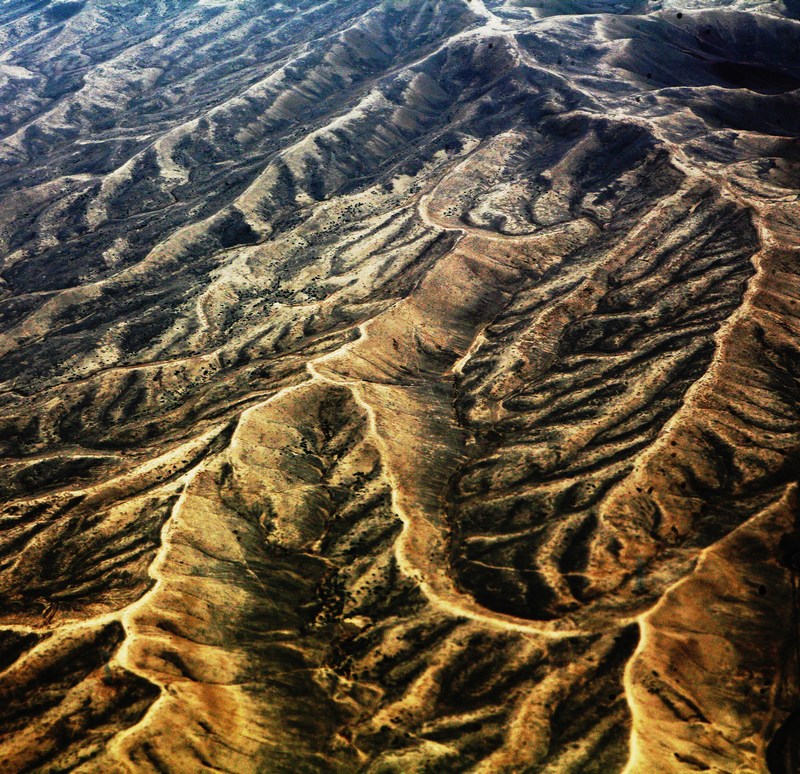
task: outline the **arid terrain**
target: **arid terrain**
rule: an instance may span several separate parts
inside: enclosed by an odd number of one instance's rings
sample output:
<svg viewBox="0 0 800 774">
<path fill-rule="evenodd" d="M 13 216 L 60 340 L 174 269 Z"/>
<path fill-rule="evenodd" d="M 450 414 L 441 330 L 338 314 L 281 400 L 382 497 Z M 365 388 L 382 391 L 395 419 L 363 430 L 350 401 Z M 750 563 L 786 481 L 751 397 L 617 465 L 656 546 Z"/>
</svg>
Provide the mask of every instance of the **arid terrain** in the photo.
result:
<svg viewBox="0 0 800 774">
<path fill-rule="evenodd" d="M 799 0 L 76 0 L 0 0 L 0 772 L 300 773 L 795 774 L 800 745 L 798 625 L 800 526 L 800 6 Z"/>
</svg>

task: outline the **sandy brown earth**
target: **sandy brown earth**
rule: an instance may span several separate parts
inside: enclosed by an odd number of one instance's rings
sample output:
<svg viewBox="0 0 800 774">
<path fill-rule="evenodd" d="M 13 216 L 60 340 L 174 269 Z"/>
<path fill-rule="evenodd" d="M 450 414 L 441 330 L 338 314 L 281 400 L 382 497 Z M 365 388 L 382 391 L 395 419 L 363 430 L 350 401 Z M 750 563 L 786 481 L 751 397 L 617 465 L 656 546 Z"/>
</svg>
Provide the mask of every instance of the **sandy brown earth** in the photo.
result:
<svg viewBox="0 0 800 774">
<path fill-rule="evenodd" d="M 800 680 L 790 564 L 800 539 L 800 20 L 798 0 L 634 0 L 286 0 L 5 0 L 0 15 L 0 772 L 540 772 L 551 774 L 798 772 Z"/>
</svg>

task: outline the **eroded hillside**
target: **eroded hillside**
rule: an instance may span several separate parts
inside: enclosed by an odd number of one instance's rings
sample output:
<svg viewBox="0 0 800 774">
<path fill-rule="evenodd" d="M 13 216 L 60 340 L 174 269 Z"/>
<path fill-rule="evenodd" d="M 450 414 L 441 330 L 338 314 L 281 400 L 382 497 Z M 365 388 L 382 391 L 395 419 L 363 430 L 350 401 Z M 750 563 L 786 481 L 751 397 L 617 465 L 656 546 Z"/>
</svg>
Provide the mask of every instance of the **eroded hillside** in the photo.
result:
<svg viewBox="0 0 800 774">
<path fill-rule="evenodd" d="M 417 0 L 158 0 L 8 0 L 0 11 L 0 769 L 12 772 L 547 772 L 551 774 L 767 772 L 767 744 L 800 702 L 791 577 L 785 558 L 800 546 L 800 118 L 800 8 L 793 0 L 665 2 Z M 769 758 L 788 760 L 785 724 Z"/>
</svg>

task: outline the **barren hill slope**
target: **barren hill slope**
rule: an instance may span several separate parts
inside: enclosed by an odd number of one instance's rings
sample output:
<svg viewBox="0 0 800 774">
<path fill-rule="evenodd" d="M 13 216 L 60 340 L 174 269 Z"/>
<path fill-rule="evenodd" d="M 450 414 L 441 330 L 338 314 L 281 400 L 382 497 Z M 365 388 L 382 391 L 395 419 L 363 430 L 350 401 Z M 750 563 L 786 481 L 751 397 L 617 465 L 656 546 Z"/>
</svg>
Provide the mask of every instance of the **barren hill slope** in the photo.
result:
<svg viewBox="0 0 800 774">
<path fill-rule="evenodd" d="M 229 0 L 5 0 L 0 18 L 0 772 L 536 772 L 575 774 L 790 771 L 800 681 L 792 556 L 800 547 L 800 7 L 795 0 L 663 3 L 590 0 Z"/>
</svg>

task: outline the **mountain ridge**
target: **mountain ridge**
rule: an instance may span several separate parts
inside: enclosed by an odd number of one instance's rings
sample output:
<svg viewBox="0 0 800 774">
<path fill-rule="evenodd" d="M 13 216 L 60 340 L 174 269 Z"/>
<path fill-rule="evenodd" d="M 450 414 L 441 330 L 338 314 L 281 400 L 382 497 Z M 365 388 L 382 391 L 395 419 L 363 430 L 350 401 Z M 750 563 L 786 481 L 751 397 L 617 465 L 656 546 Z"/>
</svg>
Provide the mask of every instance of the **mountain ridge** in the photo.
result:
<svg viewBox="0 0 800 774">
<path fill-rule="evenodd" d="M 766 772 L 766 746 L 795 706 L 791 575 L 783 554 L 797 532 L 798 277 L 797 9 L 789 2 L 651 4 L 477 2 L 134 3 L 13 2 L 0 11 L 0 454 L 0 608 L 0 760 L 8 771 L 307 771 Z"/>
</svg>

